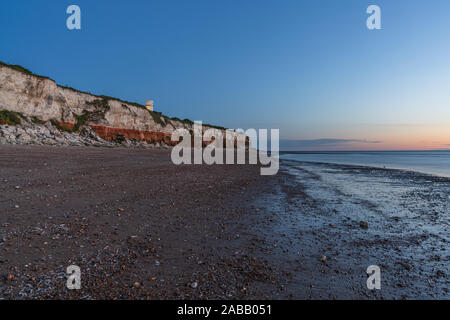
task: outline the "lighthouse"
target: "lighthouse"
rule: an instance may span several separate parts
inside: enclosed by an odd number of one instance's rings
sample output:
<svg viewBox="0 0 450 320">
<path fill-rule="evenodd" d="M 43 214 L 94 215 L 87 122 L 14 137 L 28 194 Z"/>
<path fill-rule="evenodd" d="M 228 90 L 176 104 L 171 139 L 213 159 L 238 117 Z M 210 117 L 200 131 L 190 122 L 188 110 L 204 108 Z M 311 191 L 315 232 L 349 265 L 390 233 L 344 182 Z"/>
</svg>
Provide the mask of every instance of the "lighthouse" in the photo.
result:
<svg viewBox="0 0 450 320">
<path fill-rule="evenodd" d="M 154 111 L 154 101 L 152 100 L 147 100 L 146 103 L 146 109 L 150 111 Z"/>
</svg>

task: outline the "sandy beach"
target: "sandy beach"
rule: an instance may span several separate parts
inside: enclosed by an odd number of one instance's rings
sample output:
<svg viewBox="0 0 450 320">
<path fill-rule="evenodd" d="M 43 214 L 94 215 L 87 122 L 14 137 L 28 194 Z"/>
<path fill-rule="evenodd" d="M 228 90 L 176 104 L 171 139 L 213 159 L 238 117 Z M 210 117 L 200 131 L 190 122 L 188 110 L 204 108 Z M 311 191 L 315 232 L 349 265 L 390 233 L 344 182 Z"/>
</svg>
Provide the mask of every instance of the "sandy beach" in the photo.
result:
<svg viewBox="0 0 450 320">
<path fill-rule="evenodd" d="M 170 150 L 145 150 L 116 148 L 19 146 L 0 146 L 1 215 L 0 219 L 0 299 L 367 299 L 387 299 L 448 298 L 449 234 L 448 216 L 450 180 L 402 171 L 282 161 L 280 173 L 273 177 L 261 177 L 257 165 L 188 165 L 176 166 L 170 163 Z M 374 291 L 367 290 L 365 269 L 372 264 L 380 265 L 382 275 L 382 290 Z M 82 290 L 67 290 L 66 285 L 66 269 L 70 264 L 81 267 Z M 368 228 L 361 228 L 361 221 L 367 222 Z"/>
<path fill-rule="evenodd" d="M 276 295 L 278 281 L 273 280 L 280 275 L 267 261 L 255 257 L 248 246 L 249 237 L 240 234 L 247 229 L 247 213 L 241 204 L 249 201 L 248 189 L 262 179 L 256 166 L 174 166 L 170 160 L 170 152 L 166 150 L 154 150 L 60 147 L 2 146 L 0 150 L 1 203 L 0 228 L 0 297 L 4 299 L 40 298 L 53 299 L 167 299 L 271 297 Z M 79 265 L 82 275 L 82 290 L 70 292 L 66 287 L 66 268 L 70 265 Z"/>
</svg>

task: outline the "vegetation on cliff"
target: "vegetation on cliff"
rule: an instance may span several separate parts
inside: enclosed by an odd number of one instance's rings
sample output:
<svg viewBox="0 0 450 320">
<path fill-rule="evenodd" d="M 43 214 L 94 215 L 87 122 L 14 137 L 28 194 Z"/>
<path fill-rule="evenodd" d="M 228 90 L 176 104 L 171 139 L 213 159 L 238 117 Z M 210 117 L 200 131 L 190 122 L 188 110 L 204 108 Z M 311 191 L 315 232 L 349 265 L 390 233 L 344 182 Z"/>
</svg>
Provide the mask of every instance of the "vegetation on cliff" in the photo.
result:
<svg viewBox="0 0 450 320">
<path fill-rule="evenodd" d="M 19 112 L 15 112 L 7 110 L 0 110 L 0 125 L 18 125 L 22 124 L 22 119 L 26 119 L 26 118 L 23 114 Z M 35 116 L 30 116 L 30 121 L 34 124 L 43 125 L 45 122 Z"/>
<path fill-rule="evenodd" d="M 48 79 L 53 80 L 45 76 L 38 75 L 33 73 L 29 70 L 19 65 L 11 65 L 0 61 L 0 66 L 4 66 L 15 70 L 23 73 L 27 75 L 29 75 L 44 79 Z"/>
<path fill-rule="evenodd" d="M 42 120 L 35 116 L 31 116 L 30 118 L 32 122 L 32 123 L 40 125 L 45 124 L 45 121 Z"/>
<path fill-rule="evenodd" d="M 91 111 L 85 109 L 81 115 L 74 115 L 77 121 L 73 129 L 75 132 L 79 130 L 79 128 L 83 126 L 89 122 L 97 122 L 105 117 L 106 112 L 109 111 L 110 107 L 108 103 L 108 98 L 103 98 L 101 99 L 97 99 L 87 103 L 95 109 Z"/>
<path fill-rule="evenodd" d="M 6 110 L 0 110 L 0 124 L 17 125 L 21 124 L 21 118 L 23 118 L 23 115 L 17 112 L 10 111 Z"/>
<path fill-rule="evenodd" d="M 148 110 L 148 111 L 152 117 L 155 122 L 155 123 L 159 124 L 164 127 L 170 122 L 170 120 L 166 122 L 166 118 L 164 118 L 160 112 L 152 111 Z"/>
<path fill-rule="evenodd" d="M 75 130 L 73 130 L 67 126 L 63 124 L 62 124 L 57 121 L 53 119 L 49 121 L 51 122 L 51 124 L 59 130 L 61 131 L 70 133 L 74 131 Z"/>
</svg>

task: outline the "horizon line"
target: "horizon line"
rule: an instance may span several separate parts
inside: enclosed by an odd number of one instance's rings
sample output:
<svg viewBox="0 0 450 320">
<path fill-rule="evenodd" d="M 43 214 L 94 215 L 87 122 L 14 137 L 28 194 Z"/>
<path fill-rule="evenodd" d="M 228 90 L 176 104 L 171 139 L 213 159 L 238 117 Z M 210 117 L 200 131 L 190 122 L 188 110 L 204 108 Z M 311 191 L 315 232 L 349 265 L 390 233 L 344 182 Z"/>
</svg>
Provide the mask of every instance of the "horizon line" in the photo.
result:
<svg viewBox="0 0 450 320">
<path fill-rule="evenodd" d="M 388 150 L 282 150 L 278 151 L 281 153 L 298 152 L 308 153 L 329 152 L 428 152 L 433 151 L 437 152 L 446 151 L 450 151 L 450 148 L 446 149 L 416 149 Z"/>
</svg>

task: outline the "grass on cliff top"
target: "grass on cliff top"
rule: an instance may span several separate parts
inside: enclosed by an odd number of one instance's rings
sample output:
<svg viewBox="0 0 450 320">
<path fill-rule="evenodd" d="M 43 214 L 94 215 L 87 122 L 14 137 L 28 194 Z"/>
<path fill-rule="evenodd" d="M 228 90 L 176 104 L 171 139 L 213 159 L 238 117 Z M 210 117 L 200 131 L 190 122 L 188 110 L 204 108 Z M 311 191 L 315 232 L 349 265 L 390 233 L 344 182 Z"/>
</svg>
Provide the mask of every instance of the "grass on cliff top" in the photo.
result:
<svg viewBox="0 0 450 320">
<path fill-rule="evenodd" d="M 31 71 L 19 65 L 12 65 L 4 63 L 0 61 L 0 66 L 2 66 L 7 67 L 25 74 L 28 75 L 29 75 L 44 79 L 48 79 L 53 80 L 48 77 L 32 73 Z"/>
<path fill-rule="evenodd" d="M 21 113 L 17 112 L 10 111 L 6 110 L 0 110 L 0 125 L 6 124 L 9 125 L 20 125 L 21 123 L 21 118 L 23 118 L 23 116 Z"/>
<path fill-rule="evenodd" d="M 59 87 L 73 91 L 79 93 L 88 94 L 100 98 L 100 99 L 113 100 L 147 110 L 145 106 L 136 102 L 132 102 L 113 97 L 102 95 L 98 95 L 88 92 L 82 91 L 68 86 L 58 85 Z M 192 125 L 194 122 L 188 119 L 182 120 L 176 117 L 171 117 L 165 116 L 160 112 L 153 111 L 149 111 L 153 118 L 155 122 L 165 127 L 166 125 L 170 123 L 170 120 L 177 121 L 186 124 Z M 34 76 L 43 79 L 48 79 L 53 81 L 56 83 L 54 80 L 48 77 L 39 75 L 33 73 L 29 70 L 21 66 L 8 64 L 0 61 L 0 66 L 7 67 L 28 75 Z M 203 125 L 218 129 L 225 130 L 226 128 L 219 126 L 205 124 Z"/>
</svg>

